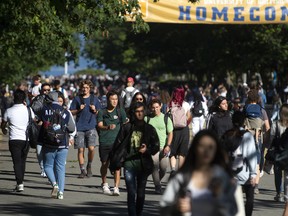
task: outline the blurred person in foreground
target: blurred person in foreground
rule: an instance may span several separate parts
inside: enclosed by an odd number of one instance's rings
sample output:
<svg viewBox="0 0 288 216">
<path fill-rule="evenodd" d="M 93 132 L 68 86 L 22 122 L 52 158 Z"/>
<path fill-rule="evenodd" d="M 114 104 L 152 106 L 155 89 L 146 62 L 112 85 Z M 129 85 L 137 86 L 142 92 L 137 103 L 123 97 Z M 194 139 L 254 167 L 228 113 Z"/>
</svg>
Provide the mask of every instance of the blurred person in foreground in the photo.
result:
<svg viewBox="0 0 288 216">
<path fill-rule="evenodd" d="M 160 202 L 161 210 L 161 215 L 183 215 L 204 216 L 220 215 L 231 216 L 237 214 L 237 205 L 234 195 L 236 188 L 236 184 L 232 179 L 231 173 L 226 161 L 227 161 L 227 155 L 223 152 L 218 139 L 214 133 L 208 130 L 202 130 L 196 134 L 193 140 L 184 164 L 179 170 L 174 177 L 172 177 L 168 183 L 166 190 Z"/>
</svg>

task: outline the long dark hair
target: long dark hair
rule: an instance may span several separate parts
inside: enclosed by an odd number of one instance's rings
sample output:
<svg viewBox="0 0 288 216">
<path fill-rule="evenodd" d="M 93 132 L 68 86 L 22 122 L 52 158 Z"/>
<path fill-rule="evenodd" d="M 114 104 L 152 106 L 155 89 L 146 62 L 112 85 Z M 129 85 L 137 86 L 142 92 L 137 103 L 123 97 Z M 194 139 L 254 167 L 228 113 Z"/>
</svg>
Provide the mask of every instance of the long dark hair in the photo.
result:
<svg viewBox="0 0 288 216">
<path fill-rule="evenodd" d="M 227 171 L 230 176 L 231 172 L 228 165 L 228 159 L 226 154 L 223 150 L 217 135 L 212 131 L 210 130 L 202 130 L 197 133 L 192 142 L 187 155 L 185 158 L 185 161 L 183 165 L 179 170 L 178 172 L 182 174 L 184 178 L 184 186 L 187 186 L 191 180 L 192 174 L 196 169 L 196 164 L 198 156 L 197 155 L 197 149 L 199 145 L 200 141 L 203 137 L 207 136 L 211 138 L 215 141 L 216 145 L 216 152 L 213 161 L 211 162 L 211 166 L 216 165 L 217 165 L 223 168 Z"/>
</svg>

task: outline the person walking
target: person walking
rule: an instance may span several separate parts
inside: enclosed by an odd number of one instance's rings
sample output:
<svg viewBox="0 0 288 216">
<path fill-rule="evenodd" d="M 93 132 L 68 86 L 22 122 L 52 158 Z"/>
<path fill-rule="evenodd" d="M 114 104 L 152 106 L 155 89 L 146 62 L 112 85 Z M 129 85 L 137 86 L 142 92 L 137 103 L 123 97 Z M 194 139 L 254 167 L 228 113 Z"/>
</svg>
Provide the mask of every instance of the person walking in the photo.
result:
<svg viewBox="0 0 288 216">
<path fill-rule="evenodd" d="M 122 105 L 125 109 L 126 112 L 129 112 L 129 108 L 131 104 L 133 96 L 138 92 L 140 91 L 134 87 L 134 78 L 130 77 L 128 77 L 127 80 L 127 86 L 121 93 L 121 99 Z"/>
<path fill-rule="evenodd" d="M 160 201 L 160 215 L 189 215 L 202 216 L 225 215 L 234 216 L 237 212 L 237 206 L 234 194 L 236 189 L 236 185 L 232 180 L 231 172 L 226 161 L 227 156 L 223 150 L 216 134 L 209 130 L 202 130 L 196 134 L 189 148 L 187 156 L 183 165 L 170 180 Z"/>
<path fill-rule="evenodd" d="M 150 103 L 150 107 L 151 115 L 146 118 L 146 122 L 153 126 L 155 128 L 159 138 L 160 144 L 160 151 L 154 155 L 152 157 L 154 164 L 154 169 L 152 174 L 153 180 L 155 187 L 155 191 L 158 195 L 162 193 L 161 181 L 162 179 L 165 175 L 167 168 L 169 164 L 169 156 L 171 149 L 170 150 L 173 137 L 173 125 L 172 121 L 169 117 L 168 115 L 164 115 L 161 111 L 162 109 L 162 105 L 161 101 L 157 99 L 153 99 Z"/>
<path fill-rule="evenodd" d="M 238 184 L 242 186 L 242 189 L 246 196 L 245 211 L 245 216 L 251 216 L 253 211 L 254 201 L 254 188 L 256 183 L 257 169 L 256 171 L 257 159 L 257 152 L 253 135 L 249 132 L 244 129 L 244 122 L 246 117 L 244 113 L 240 111 L 235 111 L 232 117 L 232 121 L 234 127 L 226 132 L 225 133 L 222 138 L 224 146 L 228 153 L 230 160 L 230 165 L 234 173 L 234 178 L 237 180 Z"/>
<path fill-rule="evenodd" d="M 159 139 L 156 131 L 153 126 L 149 125 L 144 121 L 145 113 L 145 105 L 140 102 L 135 102 L 131 108 L 131 121 L 122 127 L 116 140 L 114 146 L 113 156 L 110 161 L 117 164 L 111 164 L 111 167 L 118 168 L 123 165 L 124 169 L 124 173 L 127 190 L 127 196 L 128 216 L 138 216 L 142 215 L 143 208 L 145 200 L 145 190 L 148 176 L 153 172 L 153 163 L 152 156 L 159 152 Z M 113 157 L 119 158 L 119 160 L 114 160 Z M 118 164 L 119 162 L 123 163 Z"/>
<path fill-rule="evenodd" d="M 80 82 L 80 86 L 81 94 L 75 97 L 72 102 L 70 108 L 71 113 L 76 116 L 76 120 L 77 134 L 75 138 L 75 144 L 74 148 L 78 150 L 78 159 L 79 163 L 80 171 L 78 178 L 92 177 L 92 168 L 91 168 L 94 157 L 94 150 L 99 141 L 98 138 L 98 134 L 96 130 L 97 123 L 96 119 L 96 115 L 101 106 L 99 101 L 92 92 L 93 88 L 93 83 L 89 80 L 84 80 Z M 88 150 L 88 162 L 86 167 L 87 173 L 85 170 L 85 165 L 84 167 L 85 162 L 84 158 L 85 148 L 89 149 Z"/>
<path fill-rule="evenodd" d="M 40 118 L 43 123 L 40 130 L 40 142 L 43 143 L 43 148 L 42 146 L 44 169 L 46 174 L 52 186 L 52 190 L 51 195 L 52 198 L 63 199 L 64 197 L 65 179 L 65 170 L 66 160 L 68 153 L 69 146 L 74 144 L 74 139 L 70 136 L 76 129 L 75 123 L 73 117 L 69 111 L 59 105 L 58 100 L 59 96 L 57 92 L 51 92 L 47 95 L 54 101 L 50 104 L 48 104 L 43 107 Z"/>
<path fill-rule="evenodd" d="M 276 146 L 272 146 L 276 149 L 276 153 L 279 149 L 280 145 L 279 140 L 282 134 L 284 133 L 288 126 L 288 104 L 284 104 L 280 107 L 280 111 L 279 113 L 280 119 L 277 121 L 273 122 L 270 133 L 270 145 L 274 145 Z M 283 171 L 275 162 L 274 164 L 274 180 L 276 191 L 276 195 L 273 199 L 278 202 L 283 202 L 288 200 L 288 167 Z M 281 196 L 281 194 L 283 183 L 283 173 L 284 175 L 284 196 Z M 274 139 L 276 139 L 276 142 L 273 142 Z"/>
<path fill-rule="evenodd" d="M 8 132 L 6 128 L 9 123 L 9 150 L 12 156 L 14 172 L 16 181 L 16 186 L 15 191 L 20 192 L 24 191 L 24 178 L 26 165 L 26 161 L 29 150 L 29 144 L 27 141 L 26 134 L 27 126 L 29 122 L 29 115 L 28 110 L 26 104 L 25 99 L 26 101 L 26 95 L 24 91 L 19 89 L 14 92 L 14 105 L 10 108 L 5 111 L 1 124 L 1 128 L 4 135 L 6 135 Z M 34 120 L 34 114 L 31 109 L 31 116 Z M 21 116 L 21 118 L 18 117 Z"/>
<path fill-rule="evenodd" d="M 113 147 L 113 145 L 119 132 L 121 126 L 125 123 L 126 119 L 126 114 L 124 109 L 119 109 L 119 101 L 118 94 L 115 90 L 111 90 L 106 94 L 107 100 L 107 109 L 100 110 L 98 114 L 98 118 L 97 123 L 98 121 L 99 137 L 99 154 L 101 162 L 101 166 L 100 170 L 102 182 L 103 193 L 110 195 L 111 193 L 109 186 L 107 182 L 107 172 L 109 165 L 110 161 L 109 160 L 109 156 Z M 119 189 L 120 179 L 120 169 L 115 171 L 114 176 L 114 186 L 113 195 L 118 196 L 120 195 Z"/>
</svg>

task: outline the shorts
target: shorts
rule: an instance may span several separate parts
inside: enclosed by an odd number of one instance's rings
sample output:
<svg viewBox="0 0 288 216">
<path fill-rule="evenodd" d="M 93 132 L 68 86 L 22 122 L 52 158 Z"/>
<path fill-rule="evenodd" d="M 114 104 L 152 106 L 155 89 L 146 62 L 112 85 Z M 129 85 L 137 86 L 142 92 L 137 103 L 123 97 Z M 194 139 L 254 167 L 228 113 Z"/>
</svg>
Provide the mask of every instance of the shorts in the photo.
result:
<svg viewBox="0 0 288 216">
<path fill-rule="evenodd" d="M 99 145 L 99 137 L 97 132 L 96 129 L 90 129 L 92 130 L 82 131 L 78 131 L 75 137 L 75 142 L 74 149 L 87 148 L 90 146 L 94 146 Z"/>
<path fill-rule="evenodd" d="M 113 145 L 100 145 L 99 148 L 99 153 L 100 161 L 103 162 L 107 162 L 109 158 L 110 152 L 112 151 Z"/>
<path fill-rule="evenodd" d="M 189 128 L 187 127 L 180 129 L 174 129 L 173 132 L 173 139 L 171 145 L 171 150 L 170 157 L 180 155 L 185 157 L 187 155 L 189 142 Z"/>
</svg>

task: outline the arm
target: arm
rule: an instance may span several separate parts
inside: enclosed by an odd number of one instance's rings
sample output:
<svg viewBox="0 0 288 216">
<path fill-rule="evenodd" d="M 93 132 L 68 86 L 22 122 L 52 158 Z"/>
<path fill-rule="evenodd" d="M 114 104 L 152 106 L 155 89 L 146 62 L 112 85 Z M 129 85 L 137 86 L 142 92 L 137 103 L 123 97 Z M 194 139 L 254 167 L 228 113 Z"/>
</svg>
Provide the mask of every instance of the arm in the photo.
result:
<svg viewBox="0 0 288 216">
<path fill-rule="evenodd" d="M 158 152 L 159 152 L 160 147 L 160 143 L 158 135 L 154 127 L 150 125 L 149 125 L 151 128 L 151 133 L 150 137 L 149 150 L 151 152 L 148 152 L 152 155 L 154 155 Z"/>
<path fill-rule="evenodd" d="M 7 121 L 2 120 L 1 125 L 1 129 L 3 134 L 6 135 L 8 131 L 7 131 L 6 127 L 7 125 Z"/>
<path fill-rule="evenodd" d="M 257 162 L 257 152 L 254 138 L 251 133 L 247 132 L 244 134 L 245 140 L 245 146 L 247 149 L 247 155 L 244 157 L 247 157 L 249 162 L 248 161 L 248 165 L 250 176 L 250 178 L 255 178 L 257 174 L 256 168 Z"/>
</svg>

